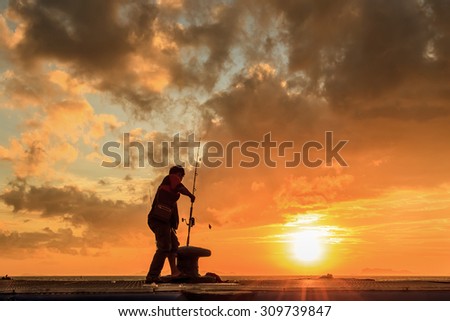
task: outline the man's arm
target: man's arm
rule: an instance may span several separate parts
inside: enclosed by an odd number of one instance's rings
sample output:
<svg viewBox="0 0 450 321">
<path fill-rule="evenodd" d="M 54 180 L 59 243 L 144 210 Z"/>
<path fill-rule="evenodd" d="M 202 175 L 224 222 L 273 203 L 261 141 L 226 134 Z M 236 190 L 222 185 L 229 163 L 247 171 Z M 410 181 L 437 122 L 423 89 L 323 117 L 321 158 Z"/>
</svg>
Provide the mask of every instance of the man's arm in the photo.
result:
<svg viewBox="0 0 450 321">
<path fill-rule="evenodd" d="M 178 192 L 189 197 L 190 197 L 192 203 L 193 202 L 195 201 L 195 197 L 181 182 L 178 186 Z"/>
<path fill-rule="evenodd" d="M 191 198 L 191 202 L 194 202 L 195 200 L 195 196 L 181 183 L 181 179 L 176 175 L 172 174 L 173 175 L 169 175 L 170 183 L 170 187 L 172 191 L 175 191 L 187 196 Z"/>
</svg>

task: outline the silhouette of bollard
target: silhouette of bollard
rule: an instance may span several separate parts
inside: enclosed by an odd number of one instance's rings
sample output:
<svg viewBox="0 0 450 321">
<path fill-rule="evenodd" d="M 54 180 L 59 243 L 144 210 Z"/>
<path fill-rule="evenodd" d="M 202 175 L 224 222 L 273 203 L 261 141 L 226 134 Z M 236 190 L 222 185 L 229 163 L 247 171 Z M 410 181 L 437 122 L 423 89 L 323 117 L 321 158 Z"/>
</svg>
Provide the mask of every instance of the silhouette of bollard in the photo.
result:
<svg viewBox="0 0 450 321">
<path fill-rule="evenodd" d="M 200 257 L 207 257 L 211 256 L 211 250 L 192 246 L 184 246 L 178 248 L 177 257 L 177 266 L 180 271 L 185 275 L 191 278 L 196 278 L 200 277 L 198 261 Z"/>
</svg>

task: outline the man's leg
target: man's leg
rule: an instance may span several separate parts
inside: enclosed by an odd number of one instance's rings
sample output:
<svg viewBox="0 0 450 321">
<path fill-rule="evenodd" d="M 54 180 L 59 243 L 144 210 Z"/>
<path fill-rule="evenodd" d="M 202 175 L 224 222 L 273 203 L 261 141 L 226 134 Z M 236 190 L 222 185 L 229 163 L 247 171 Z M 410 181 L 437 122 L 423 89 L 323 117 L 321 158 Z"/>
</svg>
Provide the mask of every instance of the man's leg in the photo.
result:
<svg viewBox="0 0 450 321">
<path fill-rule="evenodd" d="M 149 221 L 149 226 L 155 234 L 156 242 L 157 249 L 153 257 L 146 280 L 147 281 L 157 280 L 159 277 L 162 269 L 164 265 L 165 258 L 169 255 L 171 248 L 171 230 L 169 225 L 154 221 Z"/>
<path fill-rule="evenodd" d="M 146 280 L 156 280 L 160 275 L 162 269 L 164 265 L 165 259 L 166 258 L 168 253 L 159 249 L 157 249 L 153 257 L 153 259 L 150 266 L 149 271 L 147 275 Z"/>
<path fill-rule="evenodd" d="M 176 261 L 177 251 L 180 243 L 179 242 L 176 233 L 174 229 L 171 229 L 170 235 L 171 237 L 171 250 L 169 254 L 168 255 L 168 259 L 171 270 L 171 275 L 174 277 L 180 276 L 182 272 L 178 269 Z"/>
</svg>

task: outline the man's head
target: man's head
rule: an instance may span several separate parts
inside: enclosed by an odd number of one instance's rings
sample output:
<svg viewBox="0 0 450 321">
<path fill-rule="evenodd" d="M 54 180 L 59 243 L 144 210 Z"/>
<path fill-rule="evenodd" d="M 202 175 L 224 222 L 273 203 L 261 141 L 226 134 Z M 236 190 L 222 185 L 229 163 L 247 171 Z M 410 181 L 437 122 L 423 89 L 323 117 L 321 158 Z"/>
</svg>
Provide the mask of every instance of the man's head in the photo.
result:
<svg viewBox="0 0 450 321">
<path fill-rule="evenodd" d="M 171 167 L 169 171 L 169 174 L 174 174 L 179 176 L 181 180 L 185 175 L 185 171 L 183 167 L 179 165 L 177 165 L 172 167 Z"/>
</svg>

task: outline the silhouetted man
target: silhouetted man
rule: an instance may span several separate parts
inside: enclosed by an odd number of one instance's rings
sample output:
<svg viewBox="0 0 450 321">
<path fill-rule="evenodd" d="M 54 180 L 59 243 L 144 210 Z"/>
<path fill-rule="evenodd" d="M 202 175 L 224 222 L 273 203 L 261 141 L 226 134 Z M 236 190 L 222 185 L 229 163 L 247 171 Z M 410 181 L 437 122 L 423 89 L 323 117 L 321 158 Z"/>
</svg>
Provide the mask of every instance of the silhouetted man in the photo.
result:
<svg viewBox="0 0 450 321">
<path fill-rule="evenodd" d="M 159 187 L 152 204 L 152 208 L 148 216 L 148 224 L 150 228 L 155 235 L 157 248 L 150 266 L 145 283 L 160 282 L 160 274 L 167 256 L 169 263 L 172 277 L 176 277 L 182 275 L 178 269 L 176 263 L 176 255 L 179 244 L 176 233 L 179 223 L 179 218 L 177 204 L 180 194 L 190 197 L 192 203 L 195 201 L 195 197 L 181 182 L 185 174 L 184 168 L 180 166 L 175 166 L 170 168 L 169 173 L 163 180 Z M 169 221 L 160 218 L 155 214 L 156 208 L 159 204 L 169 209 L 171 213 Z"/>
</svg>

